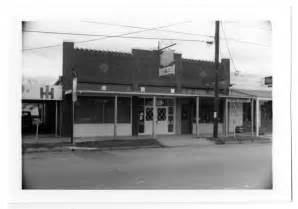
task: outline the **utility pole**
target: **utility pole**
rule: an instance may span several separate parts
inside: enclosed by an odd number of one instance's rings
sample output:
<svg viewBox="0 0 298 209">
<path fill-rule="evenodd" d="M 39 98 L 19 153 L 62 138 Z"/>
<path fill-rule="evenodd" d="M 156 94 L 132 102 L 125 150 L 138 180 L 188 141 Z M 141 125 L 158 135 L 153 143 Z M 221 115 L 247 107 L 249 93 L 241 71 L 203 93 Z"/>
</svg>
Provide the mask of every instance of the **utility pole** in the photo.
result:
<svg viewBox="0 0 298 209">
<path fill-rule="evenodd" d="M 214 117 L 213 136 L 216 140 L 218 136 L 218 114 L 219 96 L 218 77 L 219 59 L 219 27 L 220 21 L 216 21 L 215 26 L 215 76 L 214 97 Z"/>
</svg>

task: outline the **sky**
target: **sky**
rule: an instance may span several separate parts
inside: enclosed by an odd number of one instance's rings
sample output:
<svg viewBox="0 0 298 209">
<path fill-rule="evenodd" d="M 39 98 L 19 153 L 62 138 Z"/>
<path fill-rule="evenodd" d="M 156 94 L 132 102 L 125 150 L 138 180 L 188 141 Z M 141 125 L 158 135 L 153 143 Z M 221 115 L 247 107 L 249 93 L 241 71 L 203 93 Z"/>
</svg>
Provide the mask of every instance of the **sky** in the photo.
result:
<svg viewBox="0 0 298 209">
<path fill-rule="evenodd" d="M 23 26 L 22 39 L 23 76 L 34 79 L 47 80 L 44 82 L 54 82 L 62 72 L 62 45 L 63 41 L 77 42 L 94 39 L 102 39 L 94 41 L 82 43 L 75 43 L 75 47 L 99 50 L 106 50 L 126 52 L 131 52 L 132 48 L 150 49 L 148 50 L 157 49 L 159 40 L 162 45 L 167 45 L 173 43 L 177 44 L 171 48 L 178 53 L 182 53 L 183 58 L 214 61 L 214 44 L 208 44 L 205 42 L 214 40 L 215 26 L 215 22 L 211 20 L 204 20 L 197 18 L 189 18 L 182 16 L 157 16 L 152 17 L 145 16 L 136 18 L 132 15 L 126 17 L 116 16 L 106 17 L 99 19 L 85 19 L 53 21 L 44 20 L 24 22 Z M 272 57 L 271 42 L 272 30 L 270 21 L 264 20 L 221 20 L 220 33 L 220 58 L 231 58 L 231 83 L 238 88 L 248 88 L 261 89 L 268 88 L 261 84 L 264 76 L 272 75 L 272 70 L 271 61 Z M 104 38 L 101 36 L 97 36 L 39 33 L 42 32 L 53 32 L 78 34 L 119 35 L 130 33 L 127 37 L 145 37 L 156 38 L 156 40 L 133 39 L 120 37 Z M 163 28 L 153 30 L 139 29 L 144 28 L 150 29 L 155 28 L 163 26 Z M 162 40 L 163 38 L 174 39 L 181 39 L 168 41 Z M 47 48 L 33 49 L 45 46 L 56 46 Z"/>
</svg>

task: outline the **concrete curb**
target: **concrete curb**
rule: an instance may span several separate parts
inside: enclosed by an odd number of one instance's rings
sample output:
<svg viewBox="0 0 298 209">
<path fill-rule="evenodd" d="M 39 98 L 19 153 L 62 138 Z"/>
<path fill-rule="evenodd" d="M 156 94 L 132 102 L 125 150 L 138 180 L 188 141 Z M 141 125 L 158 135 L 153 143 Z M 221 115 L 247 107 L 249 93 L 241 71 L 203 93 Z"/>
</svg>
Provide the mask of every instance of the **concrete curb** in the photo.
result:
<svg viewBox="0 0 298 209">
<path fill-rule="evenodd" d="M 66 147 L 47 148 L 27 148 L 23 153 L 28 153 L 47 152 L 60 152 L 83 151 L 101 151 L 120 150 L 130 150 L 146 148 L 163 148 L 165 147 L 155 146 L 142 146 L 136 147 L 138 146 L 117 147 L 103 147 L 99 148 L 89 147 L 83 147 L 69 146 L 64 146 Z"/>
</svg>

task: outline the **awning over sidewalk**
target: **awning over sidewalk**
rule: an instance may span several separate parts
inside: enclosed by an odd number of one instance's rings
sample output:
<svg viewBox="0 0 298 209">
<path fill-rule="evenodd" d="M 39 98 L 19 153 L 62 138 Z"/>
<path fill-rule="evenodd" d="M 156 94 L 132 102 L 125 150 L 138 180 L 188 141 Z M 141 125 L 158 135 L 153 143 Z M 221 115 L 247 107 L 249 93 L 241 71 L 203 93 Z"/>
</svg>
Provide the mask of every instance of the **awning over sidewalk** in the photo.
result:
<svg viewBox="0 0 298 209">
<path fill-rule="evenodd" d="M 272 91 L 270 90 L 256 90 L 238 89 L 230 89 L 229 96 L 232 97 L 243 97 L 258 98 L 266 100 L 272 100 Z"/>
<path fill-rule="evenodd" d="M 125 95 L 148 96 L 162 96 L 185 97 L 214 97 L 214 91 L 211 89 L 205 90 L 207 89 L 196 89 L 182 88 L 181 92 L 177 93 L 175 87 L 156 87 L 148 86 L 140 87 L 139 91 L 132 90 L 132 86 L 128 85 L 101 84 L 79 83 L 77 93 L 82 96 L 86 96 L 109 95 Z M 230 88 L 229 95 L 221 93 L 220 92 L 219 97 L 224 98 L 252 99 L 261 98 L 267 100 L 272 100 L 272 91 L 255 90 L 231 89 Z M 69 94 L 73 91 L 69 90 L 64 93 Z"/>
</svg>

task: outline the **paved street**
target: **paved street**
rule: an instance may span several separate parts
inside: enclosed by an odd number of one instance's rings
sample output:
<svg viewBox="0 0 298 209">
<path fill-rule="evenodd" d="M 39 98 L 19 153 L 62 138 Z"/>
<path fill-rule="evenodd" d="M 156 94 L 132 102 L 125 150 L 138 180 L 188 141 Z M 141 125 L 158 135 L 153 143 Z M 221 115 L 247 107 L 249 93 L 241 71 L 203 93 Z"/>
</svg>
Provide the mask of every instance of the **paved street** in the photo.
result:
<svg viewBox="0 0 298 209">
<path fill-rule="evenodd" d="M 271 174 L 271 144 L 248 143 L 250 144 L 235 144 L 179 147 L 165 148 L 153 148 L 129 150 L 95 151 L 55 152 L 31 153 L 23 154 L 23 180 L 24 188 L 33 189 L 259 189 L 270 188 Z"/>
</svg>

